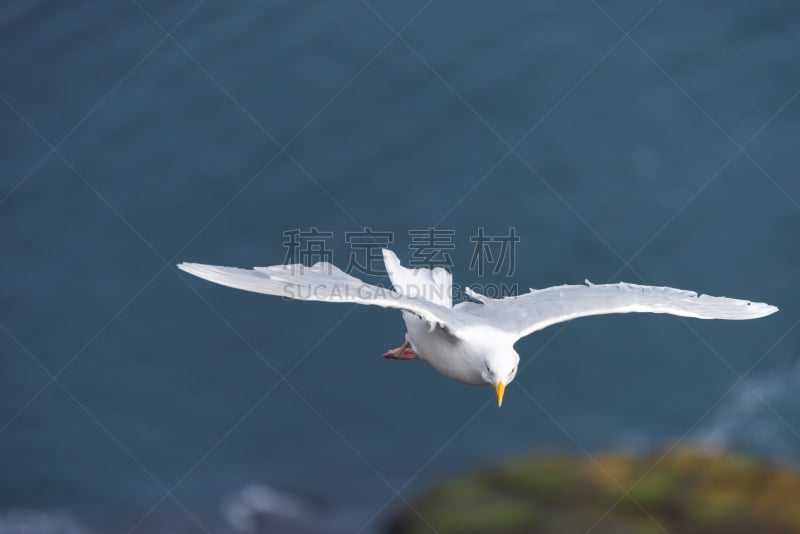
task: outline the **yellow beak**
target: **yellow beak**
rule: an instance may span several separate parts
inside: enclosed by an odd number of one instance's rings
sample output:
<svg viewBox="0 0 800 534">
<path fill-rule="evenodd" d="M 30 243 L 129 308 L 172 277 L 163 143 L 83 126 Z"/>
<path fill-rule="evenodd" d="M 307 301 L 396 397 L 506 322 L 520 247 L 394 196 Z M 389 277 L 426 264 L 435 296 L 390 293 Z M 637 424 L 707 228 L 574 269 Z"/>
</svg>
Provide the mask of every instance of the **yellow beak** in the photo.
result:
<svg viewBox="0 0 800 534">
<path fill-rule="evenodd" d="M 498 407 L 502 406 L 502 404 L 505 388 L 505 384 L 501 381 L 500 380 L 495 387 L 498 401 Z"/>
</svg>

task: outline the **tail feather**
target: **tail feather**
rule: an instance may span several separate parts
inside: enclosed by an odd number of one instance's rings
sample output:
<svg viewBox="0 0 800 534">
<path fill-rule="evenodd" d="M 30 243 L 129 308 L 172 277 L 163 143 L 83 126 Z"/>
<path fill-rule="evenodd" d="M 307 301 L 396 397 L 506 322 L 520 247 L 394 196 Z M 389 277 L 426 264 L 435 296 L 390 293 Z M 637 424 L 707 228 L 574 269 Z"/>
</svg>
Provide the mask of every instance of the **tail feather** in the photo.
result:
<svg viewBox="0 0 800 534">
<path fill-rule="evenodd" d="M 395 291 L 406 296 L 421 298 L 448 308 L 452 307 L 452 274 L 439 266 L 433 269 L 425 268 L 404 268 L 395 253 L 388 249 L 383 249 L 383 255 L 386 269 Z"/>
</svg>

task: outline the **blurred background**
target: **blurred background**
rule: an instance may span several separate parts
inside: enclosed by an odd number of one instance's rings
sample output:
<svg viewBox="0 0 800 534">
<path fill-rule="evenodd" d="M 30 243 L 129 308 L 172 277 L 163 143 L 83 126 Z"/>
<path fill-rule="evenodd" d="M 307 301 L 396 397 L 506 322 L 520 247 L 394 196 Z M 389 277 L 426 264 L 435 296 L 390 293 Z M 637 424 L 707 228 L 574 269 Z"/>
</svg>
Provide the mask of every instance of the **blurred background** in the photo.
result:
<svg viewBox="0 0 800 534">
<path fill-rule="evenodd" d="M 437 481 L 518 455 L 554 450 L 584 458 L 604 450 L 644 451 L 679 442 L 729 448 L 788 465 L 800 460 L 798 284 L 800 209 L 800 96 L 800 6 L 793 2 L 690 1 L 470 2 L 357 0 L 337 2 L 59 2 L 35 0 L 0 7 L 0 392 L 0 532 L 256 532 L 274 507 L 283 532 L 382 532 L 389 517 Z M 457 284 L 518 283 L 521 290 L 564 283 L 621 281 L 665 285 L 773 303 L 782 311 L 766 319 L 741 323 L 690 321 L 664 316 L 612 316 L 588 318 L 534 334 L 517 345 L 524 364 L 499 410 L 492 390 L 451 383 L 423 363 L 386 361 L 379 356 L 402 341 L 404 327 L 398 312 L 345 305 L 289 302 L 215 286 L 177 271 L 180 260 L 240 266 L 283 264 L 286 257 L 285 232 L 313 227 L 327 233 L 333 262 L 344 268 L 353 250 L 344 233 L 370 229 L 393 233 L 392 248 L 408 262 L 412 230 L 452 229 L 452 268 Z M 491 235 L 519 235 L 511 276 L 468 268 L 479 226 Z"/>
</svg>

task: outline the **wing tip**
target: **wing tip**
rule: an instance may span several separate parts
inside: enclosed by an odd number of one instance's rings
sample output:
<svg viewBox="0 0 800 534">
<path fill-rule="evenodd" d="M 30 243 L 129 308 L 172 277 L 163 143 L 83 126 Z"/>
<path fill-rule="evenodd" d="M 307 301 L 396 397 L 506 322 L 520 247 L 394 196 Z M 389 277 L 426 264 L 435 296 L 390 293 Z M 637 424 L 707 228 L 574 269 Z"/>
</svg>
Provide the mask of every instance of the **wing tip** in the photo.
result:
<svg viewBox="0 0 800 534">
<path fill-rule="evenodd" d="M 194 274 L 194 271 L 199 270 L 200 267 L 204 267 L 204 265 L 202 264 L 187 262 L 183 262 L 176 264 L 177 268 L 187 273 Z"/>
<path fill-rule="evenodd" d="M 248 271 L 245 269 L 234 268 L 197 263 L 183 262 L 176 265 L 178 269 L 197 277 L 210 281 L 218 283 L 222 283 L 220 279 L 224 277 L 240 271 Z"/>
<path fill-rule="evenodd" d="M 400 260 L 396 254 L 392 250 L 388 248 L 382 248 L 382 254 L 386 270 L 390 277 L 391 278 L 392 273 L 397 270 L 398 267 L 402 267 Z"/>
<path fill-rule="evenodd" d="M 778 307 L 763 302 L 739 301 L 740 311 L 734 318 L 749 319 L 756 319 L 765 317 L 773 314 L 779 311 Z"/>
<path fill-rule="evenodd" d="M 758 314 L 757 317 L 765 317 L 773 314 L 779 311 L 779 307 L 765 303 L 750 303 L 750 307 L 755 309 L 756 313 Z"/>
<path fill-rule="evenodd" d="M 206 264 L 187 262 L 180 262 L 182 263 L 176 264 L 177 268 L 183 271 L 193 274 L 196 272 L 209 271 L 216 269 L 231 269 L 229 268 Z"/>
</svg>

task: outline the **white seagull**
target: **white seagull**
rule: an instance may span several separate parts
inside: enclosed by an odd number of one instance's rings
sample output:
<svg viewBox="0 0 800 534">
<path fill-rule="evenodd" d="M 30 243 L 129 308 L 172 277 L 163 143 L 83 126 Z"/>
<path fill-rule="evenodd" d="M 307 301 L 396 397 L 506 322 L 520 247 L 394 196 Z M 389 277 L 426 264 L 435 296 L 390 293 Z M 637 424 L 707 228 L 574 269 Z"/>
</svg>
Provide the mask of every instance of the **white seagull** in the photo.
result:
<svg viewBox="0 0 800 534">
<path fill-rule="evenodd" d="M 693 318 L 739 320 L 760 318 L 778 311 L 777 307 L 763 303 L 697 294 L 691 291 L 626 283 L 606 284 L 562 285 L 539 290 L 532 289 L 526 294 L 498 299 L 479 294 L 467 288 L 465 293 L 473 300 L 452 305 L 452 274 L 443 268 L 404 268 L 392 250 L 383 249 L 385 266 L 394 290 L 368 284 L 323 261 L 309 267 L 301 264 L 283 265 L 246 269 L 190 263 L 179 263 L 179 269 L 209 281 L 243 290 L 302 300 L 354 303 L 400 309 L 407 328 L 404 344 L 383 354 L 385 358 L 404 360 L 422 359 L 446 377 L 471 385 L 492 385 L 496 390 L 498 405 L 502 405 L 505 388 L 515 378 L 520 358 L 513 346 L 519 339 L 554 324 L 589 315 L 638 312 L 663 313 Z"/>
</svg>

